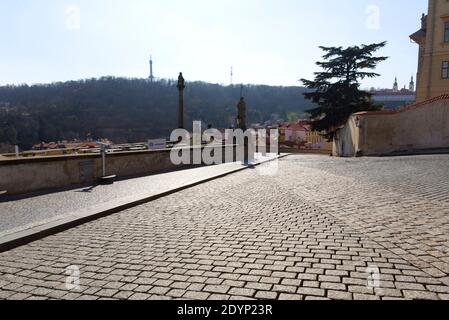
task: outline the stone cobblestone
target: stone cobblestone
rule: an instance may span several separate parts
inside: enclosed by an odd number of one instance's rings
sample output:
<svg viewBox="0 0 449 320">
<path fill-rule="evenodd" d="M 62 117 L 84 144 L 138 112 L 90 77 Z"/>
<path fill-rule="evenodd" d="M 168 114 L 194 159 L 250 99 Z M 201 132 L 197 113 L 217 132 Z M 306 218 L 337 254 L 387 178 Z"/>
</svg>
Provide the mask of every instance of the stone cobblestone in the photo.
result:
<svg viewBox="0 0 449 320">
<path fill-rule="evenodd" d="M 384 158 L 337 159 L 326 156 L 288 156 L 279 162 L 279 173 L 274 176 L 260 176 L 257 170 L 248 170 L 186 190 L 46 238 L 16 249 L 0 254 L 0 299 L 190 299 L 207 300 L 271 299 L 292 300 L 339 299 L 375 300 L 406 299 L 449 299 L 449 155 Z M 70 266 L 78 266 L 80 271 L 80 289 L 66 289 L 66 269 Z M 376 267 L 380 274 L 379 287 L 369 285 L 369 271 Z"/>
</svg>

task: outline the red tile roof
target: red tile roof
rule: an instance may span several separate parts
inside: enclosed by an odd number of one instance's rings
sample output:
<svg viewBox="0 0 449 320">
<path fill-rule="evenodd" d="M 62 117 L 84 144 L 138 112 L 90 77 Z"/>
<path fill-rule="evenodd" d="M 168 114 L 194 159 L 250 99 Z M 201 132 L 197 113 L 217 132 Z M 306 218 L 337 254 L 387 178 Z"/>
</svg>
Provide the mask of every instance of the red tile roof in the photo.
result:
<svg viewBox="0 0 449 320">
<path fill-rule="evenodd" d="M 365 116 L 374 115 L 387 115 L 396 114 L 412 110 L 417 108 L 422 107 L 435 102 L 443 100 L 449 100 L 449 94 L 445 94 L 440 96 L 427 100 L 408 105 L 406 105 L 400 108 L 388 110 L 369 112 L 362 112 L 354 113 L 354 115 L 361 115 Z"/>
<path fill-rule="evenodd" d="M 294 124 L 291 124 L 286 126 L 285 128 L 287 129 L 298 130 L 302 130 L 307 131 L 307 129 L 304 125 L 300 124 L 296 124 L 298 123 Z"/>
<path fill-rule="evenodd" d="M 417 94 L 413 91 L 408 90 L 403 88 L 404 89 L 402 89 L 398 91 L 394 91 L 390 89 L 387 89 L 372 91 L 369 92 L 375 96 L 408 96 Z"/>
</svg>

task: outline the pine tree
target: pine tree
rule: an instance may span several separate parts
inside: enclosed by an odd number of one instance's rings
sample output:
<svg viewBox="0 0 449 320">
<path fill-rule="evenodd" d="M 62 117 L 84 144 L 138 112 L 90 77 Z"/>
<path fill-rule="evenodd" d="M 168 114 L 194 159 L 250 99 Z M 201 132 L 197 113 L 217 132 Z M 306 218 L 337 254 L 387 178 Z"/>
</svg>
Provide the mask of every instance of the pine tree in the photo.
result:
<svg viewBox="0 0 449 320">
<path fill-rule="evenodd" d="M 307 88 L 314 91 L 304 93 L 304 97 L 309 100 L 318 105 L 316 108 L 307 110 L 313 119 L 317 119 L 312 126 L 315 131 L 326 132 L 325 136 L 331 141 L 333 139 L 335 132 L 340 126 L 344 125 L 352 113 L 363 111 L 376 111 L 382 109 L 382 104 L 375 103 L 372 99 L 372 94 L 361 90 L 359 81 L 368 78 L 373 78 L 380 75 L 369 71 L 375 69 L 379 63 L 388 59 L 388 57 L 377 57 L 373 56 L 374 53 L 385 46 L 386 42 L 381 43 L 344 48 L 340 47 L 320 47 L 325 53 L 323 56 L 324 62 L 315 63 L 324 70 L 316 73 L 313 81 L 302 79 L 301 80 Z"/>
</svg>

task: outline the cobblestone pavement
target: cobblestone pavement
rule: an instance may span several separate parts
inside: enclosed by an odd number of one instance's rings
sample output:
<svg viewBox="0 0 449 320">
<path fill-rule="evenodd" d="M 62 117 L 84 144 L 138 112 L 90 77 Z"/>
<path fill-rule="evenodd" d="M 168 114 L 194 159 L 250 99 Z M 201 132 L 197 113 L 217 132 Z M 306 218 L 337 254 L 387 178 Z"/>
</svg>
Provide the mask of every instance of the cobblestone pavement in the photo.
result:
<svg viewBox="0 0 449 320">
<path fill-rule="evenodd" d="M 0 255 L 0 298 L 15 299 L 100 299 L 270 299 L 449 299 L 449 155 L 386 158 L 339 159 L 321 156 L 299 155 L 281 159 L 278 176 L 260 176 L 258 170 L 247 170 L 69 230 Z M 80 270 L 80 289 L 66 289 L 66 267 L 76 265 Z M 378 287 L 368 273 L 373 270 L 379 270 L 380 282 Z"/>
<path fill-rule="evenodd" d="M 70 214 L 78 210 L 109 202 L 114 200 L 131 196 L 155 194 L 179 187 L 183 185 L 212 177 L 230 170 L 242 168 L 242 165 L 238 163 L 231 163 L 221 165 L 183 170 L 118 181 L 111 185 L 98 185 L 94 187 L 86 188 L 79 188 L 70 190 L 24 198 L 12 201 L 0 202 L 0 237 L 6 235 L 38 226 L 63 218 L 65 215 Z"/>
</svg>

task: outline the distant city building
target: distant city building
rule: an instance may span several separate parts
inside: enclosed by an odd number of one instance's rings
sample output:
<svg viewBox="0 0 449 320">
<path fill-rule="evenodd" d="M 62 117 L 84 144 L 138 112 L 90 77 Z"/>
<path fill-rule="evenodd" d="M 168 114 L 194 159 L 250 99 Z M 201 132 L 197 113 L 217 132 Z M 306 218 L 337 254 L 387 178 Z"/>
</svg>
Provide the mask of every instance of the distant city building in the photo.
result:
<svg viewBox="0 0 449 320">
<path fill-rule="evenodd" d="M 300 145 L 301 143 L 306 141 L 306 132 L 309 130 L 304 123 L 298 122 L 299 123 L 287 124 L 283 126 L 282 125 L 283 130 L 284 138 L 280 140 L 283 142 L 287 142 L 294 143 Z"/>
<path fill-rule="evenodd" d="M 303 150 L 328 151 L 330 152 L 332 149 L 332 144 L 323 137 L 321 132 L 314 131 L 311 129 L 312 122 L 309 120 L 300 120 L 294 123 L 285 123 L 279 127 L 280 135 L 280 141 L 281 145 L 292 148 Z"/>
<path fill-rule="evenodd" d="M 102 139 L 98 141 L 81 141 L 77 140 L 69 141 L 47 142 L 49 143 L 44 142 L 37 144 L 32 147 L 32 150 L 36 151 L 39 150 L 45 150 L 68 149 L 74 150 L 81 149 L 88 149 L 99 148 L 100 146 L 99 142 L 104 143 L 102 144 L 112 145 L 112 142 L 106 139 Z"/>
<path fill-rule="evenodd" d="M 144 151 L 150 149 L 150 145 L 146 142 L 138 143 L 115 144 L 107 139 L 99 139 L 95 141 L 89 139 L 85 141 L 76 140 L 70 141 L 44 142 L 34 145 L 31 150 L 20 152 L 20 157 L 28 158 L 33 157 L 42 157 L 53 156 L 70 155 L 99 154 L 102 145 L 107 145 L 109 148 L 107 153 L 116 153 L 140 151 Z M 7 151 L 1 156 L 8 158 L 15 156 L 11 151 Z M 0 143 L 0 151 L 2 146 Z"/>
<path fill-rule="evenodd" d="M 418 102 L 445 94 L 449 93 L 449 2 L 446 0 L 429 0 L 428 15 L 423 14 L 421 21 L 421 29 L 410 36 L 411 39 L 419 45 L 419 58 L 417 78 L 417 100 Z"/>
<path fill-rule="evenodd" d="M 408 90 L 405 85 L 404 88 L 399 90 L 399 86 L 397 77 L 396 76 L 392 89 L 379 89 L 377 90 L 373 88 L 370 92 L 373 96 L 373 100 L 380 103 L 383 103 L 385 109 L 391 109 L 403 106 L 407 104 L 415 103 L 416 99 L 416 94 L 414 90 L 415 86 L 413 76 L 409 84 Z"/>
</svg>

